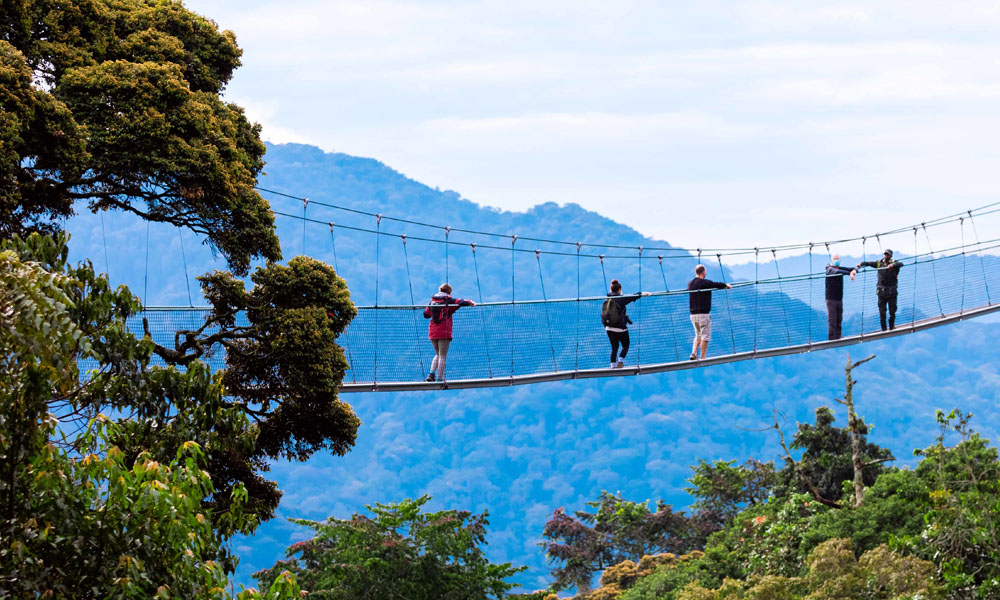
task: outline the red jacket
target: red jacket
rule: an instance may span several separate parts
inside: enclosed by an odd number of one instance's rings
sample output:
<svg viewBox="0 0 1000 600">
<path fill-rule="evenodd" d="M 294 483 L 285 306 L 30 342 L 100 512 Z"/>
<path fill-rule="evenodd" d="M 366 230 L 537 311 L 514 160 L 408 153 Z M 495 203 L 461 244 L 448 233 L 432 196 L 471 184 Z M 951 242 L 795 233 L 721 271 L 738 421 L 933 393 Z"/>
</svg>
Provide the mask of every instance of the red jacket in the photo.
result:
<svg viewBox="0 0 1000 600">
<path fill-rule="evenodd" d="M 430 319 L 429 326 L 429 339 L 452 339 L 453 313 L 463 306 L 471 306 L 471 301 L 462 299 L 457 300 L 447 294 L 440 292 L 432 297 L 430 304 L 424 311 L 424 317 Z"/>
</svg>

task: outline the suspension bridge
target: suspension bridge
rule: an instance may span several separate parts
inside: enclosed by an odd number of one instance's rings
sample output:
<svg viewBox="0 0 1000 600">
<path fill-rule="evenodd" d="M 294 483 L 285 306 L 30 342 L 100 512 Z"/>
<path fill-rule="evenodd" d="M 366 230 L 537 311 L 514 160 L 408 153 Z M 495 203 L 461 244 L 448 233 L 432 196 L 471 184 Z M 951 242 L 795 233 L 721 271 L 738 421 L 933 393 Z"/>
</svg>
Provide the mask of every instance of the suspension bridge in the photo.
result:
<svg viewBox="0 0 1000 600">
<path fill-rule="evenodd" d="M 916 224 L 855 238 L 761 248 L 684 249 L 586 243 L 463 229 L 382 215 L 265 189 L 264 193 L 301 203 L 301 214 L 275 210 L 277 217 L 301 221 L 305 249 L 306 227 L 328 227 L 335 270 L 337 242 L 347 235 L 365 237 L 374 252 L 374 304 L 362 306 L 339 340 L 350 366 L 341 389 L 345 392 L 456 389 L 494 387 L 599 377 L 632 376 L 821 350 L 904 335 L 995 312 L 1000 306 L 992 303 L 991 293 L 1000 290 L 1000 236 L 980 235 L 984 222 L 1000 216 L 1000 202 Z M 443 245 L 445 282 L 454 252 L 470 255 L 478 305 L 457 310 L 453 318 L 453 341 L 448 355 L 447 382 L 425 382 L 434 353 L 427 335 L 428 323 L 413 290 L 408 246 L 417 243 Z M 828 340 L 824 269 L 832 253 L 852 250 L 864 260 L 877 260 L 890 242 L 901 262 L 895 330 L 881 331 L 876 292 L 877 269 L 862 268 L 854 281 L 844 280 L 843 338 Z M 609 368 L 609 341 L 599 318 L 605 296 L 580 296 L 581 261 L 599 261 L 605 286 L 608 280 L 606 262 L 631 260 L 636 280 L 625 292 L 651 292 L 629 305 L 631 346 L 624 368 Z M 727 281 L 733 288 L 713 291 L 713 334 L 707 359 L 689 360 L 694 335 L 689 315 L 686 281 L 669 284 L 663 262 L 681 261 L 692 270 L 697 263 L 709 265 L 726 280 L 726 261 L 735 259 L 752 262 L 754 275 Z M 158 343 L 171 346 L 176 330 L 200 328 L 211 309 L 190 307 L 148 307 L 130 326 L 141 332 L 141 317 L 148 319 L 151 334 Z M 409 304 L 380 304 L 379 283 L 382 249 L 389 243 L 400 244 L 408 282 Z M 504 300 L 481 302 L 484 296 L 478 256 L 485 250 L 508 254 L 510 283 Z M 563 265 L 576 261 L 576 297 L 547 298 L 542 263 L 547 256 L 560 256 Z M 308 209 L 317 205 L 373 221 L 372 227 L 340 223 L 309 216 Z M 535 262 L 540 298 L 519 298 L 525 268 L 517 269 L 515 260 Z M 808 258 L 806 272 L 782 275 L 778 254 Z M 933 248 L 931 233 L 949 228 L 958 242 L 943 248 Z M 432 228 L 443 235 L 407 235 L 400 227 Z M 213 368 L 225 368 L 224 354 L 207 358 Z M 760 277 L 761 266 L 774 270 L 774 277 Z"/>
</svg>

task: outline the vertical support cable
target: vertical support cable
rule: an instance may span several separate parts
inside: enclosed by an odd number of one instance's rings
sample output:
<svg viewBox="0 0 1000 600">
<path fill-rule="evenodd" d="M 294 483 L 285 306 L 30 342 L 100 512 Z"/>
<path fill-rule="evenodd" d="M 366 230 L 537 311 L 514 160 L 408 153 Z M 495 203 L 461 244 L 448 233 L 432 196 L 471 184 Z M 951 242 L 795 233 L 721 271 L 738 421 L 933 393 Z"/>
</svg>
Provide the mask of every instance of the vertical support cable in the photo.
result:
<svg viewBox="0 0 1000 600">
<path fill-rule="evenodd" d="M 376 231 L 375 260 L 376 264 L 375 279 L 375 302 L 374 306 L 375 316 L 375 340 L 374 353 L 373 376 L 373 383 L 377 384 L 377 377 L 379 349 L 379 275 L 380 253 L 380 225 L 382 214 L 376 214 L 377 229 Z"/>
<path fill-rule="evenodd" d="M 864 309 L 865 303 L 862 299 L 860 315 L 861 325 L 860 336 L 863 340 L 865 330 L 864 327 Z M 866 237 L 862 237 L 862 262 L 866 262 Z M 867 290 L 867 279 L 868 271 L 865 269 L 863 276 L 863 288 Z"/>
<path fill-rule="evenodd" d="M 606 273 L 604 263 L 604 259 L 605 255 L 601 254 L 599 256 L 604 282 L 604 286 L 605 290 L 608 290 L 608 285 Z"/>
<path fill-rule="evenodd" d="M 449 271 L 449 236 L 452 227 L 448 226 L 444 228 L 445 234 L 445 243 L 446 265 L 446 271 L 445 282 L 450 284 Z"/>
<path fill-rule="evenodd" d="M 350 339 L 348 334 L 349 326 L 344 329 L 345 346 L 353 383 L 357 383 L 356 374 L 353 365 L 353 358 L 351 348 Z M 332 252 L 334 263 L 334 269 L 338 277 L 344 278 L 343 277 L 340 271 L 337 256 L 334 231 L 335 223 L 331 221 L 328 223 L 330 232 Z"/>
<path fill-rule="evenodd" d="M 551 326 L 549 316 L 546 293 L 545 294 L 544 281 L 540 261 L 540 250 L 536 248 L 535 252 L 536 260 L 543 299 L 543 303 L 550 346 L 550 351 L 552 356 L 553 366 L 553 372 L 558 372 L 557 363 L 554 350 L 554 345 Z"/>
<path fill-rule="evenodd" d="M 103 209 L 100 213 L 101 226 L 102 232 L 102 237 L 104 248 L 105 259 L 106 265 L 106 274 L 110 280 L 110 269 L 108 255 L 108 251 L 106 237 L 105 227 L 103 215 L 104 213 Z M 985 277 L 985 270 L 984 275 Z"/>
<path fill-rule="evenodd" d="M 758 311 L 759 299 L 759 248 L 754 247 L 755 265 L 754 301 L 754 312 L 753 325 L 754 329 L 753 342 L 753 349 L 754 355 L 756 355 L 757 347 L 758 329 L 759 315 Z"/>
<path fill-rule="evenodd" d="M 780 269 L 776 257 L 776 250 L 772 248 L 772 253 L 773 261 L 775 265 L 778 284 L 779 289 L 779 293 L 782 297 L 782 307 L 783 315 L 786 331 L 786 339 L 789 346 L 791 345 L 790 334 L 786 305 L 787 303 L 787 296 L 783 293 L 782 280 L 780 273 Z"/>
<path fill-rule="evenodd" d="M 985 270 L 983 254 L 980 248 L 979 253 L 980 259 L 984 282 L 986 292 L 988 301 L 988 305 L 992 305 L 989 289 L 987 276 Z M 970 223 L 972 226 L 976 240 L 977 249 L 981 245 L 980 241 L 974 220 L 972 210 L 966 212 L 968 212 Z"/>
<path fill-rule="evenodd" d="M 185 281 L 189 303 L 189 307 L 193 307 L 193 302 L 190 288 L 190 284 L 183 239 L 182 229 L 178 227 L 178 231 L 185 277 Z"/>
<path fill-rule="evenodd" d="M 419 345 L 419 323 L 417 320 L 415 299 L 412 284 L 412 280 L 410 267 L 408 259 L 407 240 L 407 236 L 404 232 L 401 237 L 404 253 L 404 258 L 406 269 L 409 292 L 411 299 L 411 304 L 410 311 L 412 315 L 414 330 L 414 337 L 417 355 L 421 370 L 421 379 L 425 376 L 423 363 Z"/>
<path fill-rule="evenodd" d="M 577 241 L 576 245 L 577 253 L 577 291 L 576 314 L 575 339 L 575 356 L 574 371 L 579 372 L 579 357 L 580 335 L 580 311 L 581 307 L 580 303 L 581 287 L 580 254 L 582 243 Z"/>
<path fill-rule="evenodd" d="M 918 229 L 913 226 L 914 240 L 914 267 L 912 300 L 911 313 L 911 328 L 916 321 L 916 309 L 915 311 L 916 304 L 917 292 L 918 266 L 919 262 L 918 239 Z"/>
<path fill-rule="evenodd" d="M 962 262 L 962 285 L 960 309 L 960 314 L 964 314 L 965 294 L 965 290 L 967 283 L 966 260 L 967 262 L 966 253 L 966 247 L 964 237 L 964 217 L 959 218 L 961 234 L 961 244 L 962 252 L 961 250 Z"/>
<path fill-rule="evenodd" d="M 813 340 L 812 335 L 814 310 L 813 303 L 814 271 L 813 268 L 813 248 L 814 244 L 810 241 L 809 246 L 809 275 L 808 279 L 809 291 L 809 305 L 808 328 L 808 342 L 810 346 Z"/>
<path fill-rule="evenodd" d="M 729 327 L 733 350 L 733 354 L 736 354 L 735 335 L 734 329 L 735 329 L 731 311 L 731 301 L 728 294 L 725 294 L 726 301 L 727 317 L 729 321 Z M 721 253 L 717 253 L 717 258 L 723 283 L 727 283 L 721 258 Z M 703 360 L 706 357 L 702 356 Z"/>
<path fill-rule="evenodd" d="M 643 330 L 642 309 L 643 304 L 641 301 L 637 308 L 637 315 L 639 319 L 639 324 L 637 333 L 636 348 L 636 361 L 637 367 L 641 367 L 641 353 L 642 349 L 641 338 L 642 328 Z M 638 248 L 638 274 L 639 292 L 641 296 L 643 290 L 642 285 L 642 258 L 643 246 L 639 245 Z"/>
<path fill-rule="evenodd" d="M 675 353 L 675 361 L 680 362 L 680 356 L 676 336 L 676 332 L 672 315 L 669 305 L 669 295 L 666 297 L 667 301 L 666 311 L 668 315 Z M 668 286 L 666 280 L 662 262 L 663 256 L 659 254 L 658 260 L 664 287 L 664 293 L 669 294 Z"/>
<path fill-rule="evenodd" d="M 515 250 L 514 248 L 517 238 L 516 234 L 511 235 L 511 323 L 515 322 L 516 297 L 515 290 Z M 513 380 L 514 372 L 514 359 L 515 355 L 514 350 L 514 337 L 513 333 L 509 336 L 510 356 L 510 376 Z"/>
<path fill-rule="evenodd" d="M 309 202 L 309 198 L 302 198 L 303 206 L 302 231 L 302 255 L 305 256 L 306 254 L 306 234 L 307 212 L 307 207 Z"/>
<path fill-rule="evenodd" d="M 940 314 L 944 316 L 943 306 L 940 298 L 940 294 L 938 282 L 936 275 L 936 260 L 934 256 L 929 237 L 925 223 L 921 223 L 925 235 L 932 265 L 932 274 L 934 282 L 935 292 Z"/>
<path fill-rule="evenodd" d="M 490 352 L 490 342 L 485 323 L 485 317 L 482 310 L 479 310 L 481 324 L 484 340 L 484 344 L 487 360 L 489 378 L 492 379 L 492 370 Z M 472 243 L 471 247 L 474 260 L 474 265 L 480 305 L 484 302 L 478 268 L 478 263 L 476 253 L 476 243 Z"/>
<path fill-rule="evenodd" d="M 144 272 L 144 282 L 143 299 L 142 301 L 144 306 L 148 305 L 148 264 L 150 244 L 150 221 L 147 219 L 146 238 L 145 267 Z"/>
</svg>

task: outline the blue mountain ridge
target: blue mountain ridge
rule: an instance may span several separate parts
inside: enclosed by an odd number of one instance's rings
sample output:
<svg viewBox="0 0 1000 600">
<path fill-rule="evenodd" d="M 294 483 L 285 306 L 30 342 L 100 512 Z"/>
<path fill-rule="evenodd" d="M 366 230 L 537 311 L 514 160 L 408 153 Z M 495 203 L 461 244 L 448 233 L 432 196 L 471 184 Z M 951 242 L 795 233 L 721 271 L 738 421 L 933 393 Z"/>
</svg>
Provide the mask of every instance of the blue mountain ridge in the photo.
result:
<svg viewBox="0 0 1000 600">
<path fill-rule="evenodd" d="M 371 503 L 432 494 L 431 507 L 490 511 L 489 557 L 530 567 L 516 579 L 527 590 L 544 587 L 548 581 L 544 550 L 538 546 L 543 525 L 556 507 L 578 510 L 604 488 L 634 499 L 663 499 L 683 509 L 691 502 L 684 483 L 697 459 L 775 459 L 779 453 L 775 436 L 754 430 L 770 422 L 773 408 L 781 414 L 787 432 L 843 391 L 843 349 L 659 375 L 553 383 L 519 388 L 422 393 L 344 395 L 363 421 L 357 445 L 345 458 L 318 454 L 305 463 L 276 462 L 271 473 L 285 493 L 277 518 L 233 544 L 242 559 L 235 581 L 250 586 L 250 574 L 283 557 L 285 547 L 309 534 L 286 518 L 346 517 Z M 1000 431 L 1000 419 L 995 408 L 1000 381 L 995 369 L 1000 320 L 984 318 L 848 350 L 856 358 L 874 353 L 880 357 L 859 370 L 858 409 L 875 426 L 870 439 L 893 450 L 902 465 L 913 465 L 912 449 L 933 443 L 933 410 L 960 406 L 977 414 L 976 427 L 993 440 Z M 436 190 L 409 179 L 377 161 L 291 144 L 269 146 L 263 187 L 365 211 L 471 229 L 603 244 L 669 246 L 579 206 L 544 204 L 522 213 L 483 208 L 453 192 Z M 193 276 L 225 265 L 191 233 L 156 224 L 148 225 L 121 213 L 97 216 L 83 211 L 68 221 L 73 259 L 87 258 L 153 305 L 188 305 L 188 282 L 193 305 L 203 305 Z M 385 236 L 379 240 L 379 304 L 410 304 L 409 285 L 422 303 L 447 275 L 459 296 L 479 299 L 471 247 L 449 246 L 447 262 L 442 244 L 414 241 L 411 237 L 442 237 L 444 232 L 383 220 L 380 229 L 410 236 L 405 256 L 401 242 Z M 336 229 L 337 262 L 358 304 L 375 302 L 373 236 Z M 303 252 L 334 263 L 329 227 L 277 216 L 278 231 L 286 258 Z M 547 297 L 577 296 L 576 249 L 525 242 L 525 247 L 568 251 L 566 256 L 542 255 L 541 265 Z M 484 300 L 510 300 L 510 251 L 479 248 L 477 259 Z M 697 258 L 665 259 L 662 277 L 656 259 L 643 261 L 642 289 L 677 289 L 687 281 Z M 627 250 L 592 250 L 606 255 L 607 278 L 621 278 L 627 291 L 640 289 L 638 263 Z M 515 290 L 519 300 L 543 296 L 535 254 L 515 255 Z M 307 218 L 374 230 L 374 219 L 309 204 Z M 597 258 L 581 258 L 580 295 L 602 295 L 605 287 Z M 303 203 L 266 194 L 276 211 L 302 215 Z M 509 247 L 510 241 L 451 233 L 452 241 Z M 750 279 L 744 265 L 725 272 L 726 278 Z M 715 263 L 709 277 L 722 277 Z"/>
</svg>

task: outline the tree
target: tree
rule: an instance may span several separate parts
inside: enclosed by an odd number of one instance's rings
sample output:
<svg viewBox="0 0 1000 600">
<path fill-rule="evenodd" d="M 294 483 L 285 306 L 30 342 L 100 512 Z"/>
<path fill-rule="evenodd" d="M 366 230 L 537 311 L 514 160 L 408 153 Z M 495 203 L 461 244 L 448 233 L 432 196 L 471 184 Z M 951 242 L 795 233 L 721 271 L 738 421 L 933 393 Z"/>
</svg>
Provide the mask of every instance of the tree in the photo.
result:
<svg viewBox="0 0 1000 600">
<path fill-rule="evenodd" d="M 0 238 L 35 230 L 51 233 L 59 229 L 58 220 L 72 214 L 76 201 L 86 201 L 91 210 L 124 210 L 151 221 L 168 222 L 204 234 L 209 243 L 223 253 L 236 274 L 246 274 L 254 257 L 276 260 L 281 256 L 270 207 L 253 188 L 264 164 L 259 125 L 249 123 L 240 107 L 222 101 L 220 95 L 239 63 L 241 52 L 231 31 L 220 32 L 213 22 L 190 11 L 176 0 L 85 0 L 69 3 L 58 0 L 10 0 L 0 7 L 0 140 Z"/>
<path fill-rule="evenodd" d="M 678 553 L 702 547 L 715 519 L 708 519 L 708 525 L 697 515 L 689 517 L 682 512 L 676 512 L 661 500 L 657 502 L 655 512 L 650 510 L 648 502 L 634 502 L 626 500 L 620 495 L 603 491 L 595 501 L 586 503 L 597 512 L 578 511 L 572 517 L 561 508 L 556 510 L 544 527 L 543 536 L 549 542 L 541 544 L 546 548 L 550 561 L 564 563 L 552 571 L 555 590 L 576 586 L 581 593 L 586 593 L 595 572 L 627 560 L 639 563 L 643 556 L 666 552 Z"/>
<path fill-rule="evenodd" d="M 694 475 L 687 481 L 693 485 L 685 490 L 697 499 L 692 508 L 707 514 L 713 514 L 719 517 L 718 525 L 720 529 L 732 521 L 743 508 L 756 505 L 767 501 L 775 481 L 775 470 L 773 462 L 764 463 L 752 458 L 742 465 L 734 466 L 735 460 L 727 461 L 718 460 L 711 464 L 700 459 L 698 465 L 691 467 Z"/>
<path fill-rule="evenodd" d="M 249 293 L 230 275 L 217 273 L 205 278 L 205 289 L 215 308 L 201 331 L 178 333 L 174 350 L 155 346 L 149 338 L 137 338 L 126 321 L 141 307 L 125 286 L 112 291 L 105 276 L 97 276 L 89 262 L 73 267 L 67 263 L 66 236 L 49 237 L 33 234 L 23 241 L 16 237 L 0 246 L 55 280 L 65 299 L 65 317 L 54 321 L 39 317 L 51 335 L 76 335 L 90 346 L 86 358 L 93 367 L 83 384 L 39 398 L 44 408 L 25 414 L 26 423 L 48 411 L 58 415 L 72 446 L 74 431 L 101 413 L 115 416 L 117 437 L 108 440 L 122 451 L 129 465 L 146 452 L 155 460 L 168 462 L 185 442 L 196 441 L 204 451 L 215 492 L 203 500 L 216 516 L 225 514 L 233 491 L 240 485 L 247 491 L 245 511 L 255 519 L 242 522 L 237 530 L 249 532 L 257 522 L 271 517 L 281 497 L 275 484 L 263 478 L 270 458 L 302 459 L 323 448 L 342 454 L 352 446 L 360 423 L 350 406 L 337 399 L 337 390 L 346 368 L 343 352 L 334 342 L 354 313 L 345 284 L 328 266 L 306 258 L 295 258 L 288 267 L 271 264 L 254 272 L 255 288 Z M 226 349 L 228 370 L 215 374 L 227 394 L 214 394 L 198 357 L 217 348 Z M 76 347 L 60 348 L 59 360 L 76 366 L 83 356 Z M 184 369 L 152 365 L 156 352 Z M 218 520 L 217 525 L 231 535 L 230 521 Z"/>
<path fill-rule="evenodd" d="M 864 487 L 871 486 L 884 470 L 884 463 L 895 459 L 889 450 L 867 441 L 868 425 L 856 415 L 853 398 L 853 387 L 857 382 L 852 379 L 852 370 L 875 356 L 851 364 L 849 356 L 846 371 L 847 386 L 845 400 L 835 400 L 848 406 L 849 422 L 846 428 L 833 427 L 835 419 L 833 411 L 827 407 L 816 408 L 816 425 L 800 424 L 789 448 L 779 425 L 776 412 L 773 427 L 779 434 L 779 442 L 785 453 L 786 468 L 782 471 L 785 485 L 810 494 L 819 502 L 834 508 L 841 508 L 842 483 L 849 480 L 855 483 L 855 506 L 860 505 Z M 792 456 L 790 448 L 803 451 L 798 461 Z"/>
<path fill-rule="evenodd" d="M 924 457 L 916 472 L 927 480 L 931 488 L 930 497 L 931 506 L 924 516 L 926 527 L 919 539 L 911 539 L 908 545 L 924 552 L 938 562 L 949 591 L 957 597 L 991 598 L 1000 595 L 1000 520 L 997 516 L 1000 509 L 1000 457 L 997 450 L 970 427 L 972 415 L 955 408 L 947 414 L 939 410 L 936 415 L 940 431 L 935 444 L 914 453 Z M 944 444 L 948 433 L 958 433 L 959 443 L 950 447 Z"/>
<path fill-rule="evenodd" d="M 226 571 L 234 564 L 225 545 L 228 531 L 249 529 L 256 517 L 245 512 L 247 494 L 240 483 L 233 486 L 224 512 L 215 513 L 202 502 L 217 493 L 204 466 L 207 459 L 200 445 L 189 440 L 178 445 L 173 455 L 158 461 L 148 451 L 131 458 L 109 440 L 123 439 L 121 425 L 100 414 L 88 419 L 77 434 L 71 434 L 72 415 L 62 422 L 49 410 L 56 398 L 72 400 L 110 391 L 105 380 L 80 381 L 79 360 L 102 356 L 105 340 L 91 338 L 73 319 L 74 311 L 93 309 L 91 294 L 79 301 L 69 292 L 85 284 L 65 273 L 47 271 L 39 262 L 23 260 L 17 251 L 5 245 L 0 253 L 0 407 L 0 597 L 113 597 L 226 598 Z M 175 393 L 209 405 L 222 399 L 222 381 L 197 363 L 185 372 L 163 369 L 161 383 Z M 294 598 L 293 581 L 264 596 L 270 598 Z M 44 250 L 57 251 L 52 239 L 33 236 L 29 241 Z"/>
<path fill-rule="evenodd" d="M 425 495 L 417 499 L 366 507 L 372 516 L 356 514 L 349 519 L 330 518 L 323 522 L 293 519 L 295 523 L 311 528 L 315 533 L 313 538 L 293 545 L 287 549 L 288 560 L 278 562 L 273 568 L 256 573 L 254 577 L 263 585 L 269 585 L 284 571 L 292 572 L 310 596 L 333 599 L 371 598 L 409 600 L 502 598 L 515 585 L 505 581 L 526 568 L 492 563 L 483 554 L 488 515 L 452 510 L 424 512 L 423 507 L 431 498 Z"/>
</svg>

